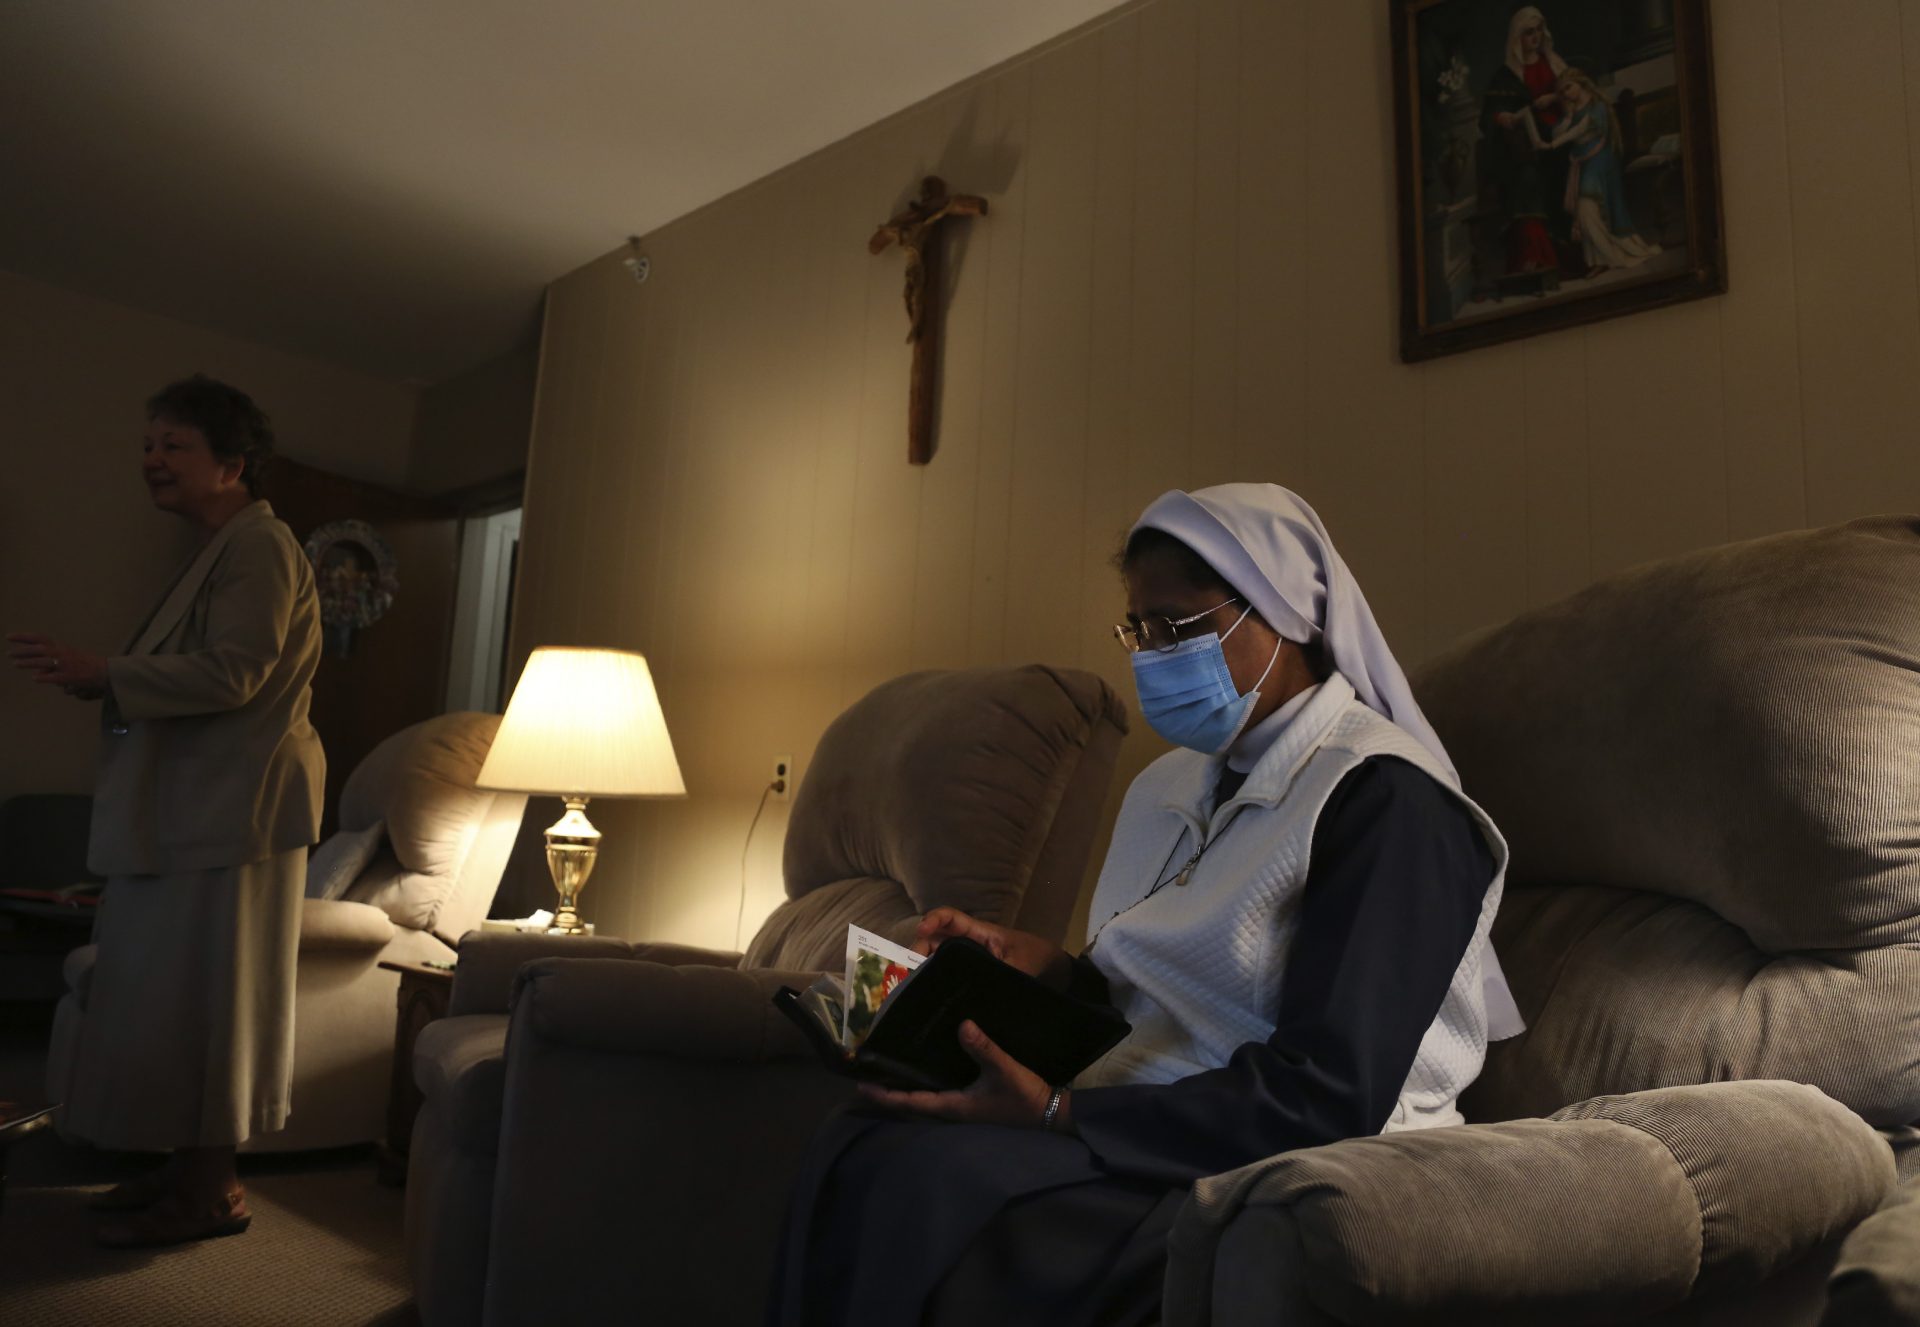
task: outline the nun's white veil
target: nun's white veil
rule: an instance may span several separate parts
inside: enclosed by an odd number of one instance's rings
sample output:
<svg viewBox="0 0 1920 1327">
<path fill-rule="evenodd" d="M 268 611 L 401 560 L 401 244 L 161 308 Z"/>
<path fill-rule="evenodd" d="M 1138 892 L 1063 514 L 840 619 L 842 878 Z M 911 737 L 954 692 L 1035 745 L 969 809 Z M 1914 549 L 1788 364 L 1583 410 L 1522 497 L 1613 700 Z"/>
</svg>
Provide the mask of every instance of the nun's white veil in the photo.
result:
<svg viewBox="0 0 1920 1327">
<path fill-rule="evenodd" d="M 1457 774 L 1440 740 L 1428 724 L 1359 587 L 1312 508 L 1291 491 L 1274 484 L 1237 483 L 1188 492 L 1176 490 L 1164 494 L 1146 509 L 1134 526 L 1163 530 L 1197 552 L 1283 637 L 1299 645 L 1321 643 L 1331 667 L 1346 677 L 1363 703 L 1408 732 L 1426 747 L 1458 788 Z"/>
<path fill-rule="evenodd" d="M 1276 484 L 1236 483 L 1187 492 L 1171 490 L 1150 504 L 1133 527 L 1163 530 L 1191 548 L 1243 596 L 1281 636 L 1298 644 L 1320 643 L 1330 666 L 1353 685 L 1357 699 L 1416 738 L 1431 754 L 1457 791 L 1458 775 L 1442 743 L 1425 718 L 1360 589 L 1313 509 L 1294 493 Z M 1490 943 L 1486 949 L 1484 981 L 1491 1039 L 1515 1035 L 1523 1026 Z"/>
</svg>

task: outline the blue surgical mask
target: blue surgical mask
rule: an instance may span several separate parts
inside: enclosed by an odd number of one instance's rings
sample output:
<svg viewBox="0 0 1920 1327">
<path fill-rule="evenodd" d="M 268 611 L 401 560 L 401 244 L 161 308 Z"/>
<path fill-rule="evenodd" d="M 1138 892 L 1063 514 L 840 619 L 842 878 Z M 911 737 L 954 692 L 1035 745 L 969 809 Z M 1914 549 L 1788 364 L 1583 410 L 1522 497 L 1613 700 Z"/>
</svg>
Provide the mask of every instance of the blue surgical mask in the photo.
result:
<svg viewBox="0 0 1920 1327">
<path fill-rule="evenodd" d="M 1208 634 L 1182 642 L 1172 652 L 1138 651 L 1131 656 L 1141 713 L 1153 730 L 1170 743 L 1211 755 L 1222 753 L 1238 738 L 1258 700 L 1259 689 L 1279 657 L 1279 645 L 1256 686 L 1245 695 L 1239 694 L 1224 656 L 1223 642 L 1245 619 L 1250 608 L 1223 634 Z"/>
</svg>

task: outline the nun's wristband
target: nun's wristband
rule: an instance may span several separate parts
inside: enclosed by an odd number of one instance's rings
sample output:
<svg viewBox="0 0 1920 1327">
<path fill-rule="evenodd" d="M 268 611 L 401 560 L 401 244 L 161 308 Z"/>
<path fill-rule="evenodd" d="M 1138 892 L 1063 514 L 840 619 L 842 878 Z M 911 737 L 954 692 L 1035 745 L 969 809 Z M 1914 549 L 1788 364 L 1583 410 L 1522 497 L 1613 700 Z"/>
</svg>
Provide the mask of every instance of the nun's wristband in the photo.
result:
<svg viewBox="0 0 1920 1327">
<path fill-rule="evenodd" d="M 1041 1126 L 1044 1131 L 1052 1132 L 1064 1097 L 1068 1089 L 1063 1086 L 1053 1088 L 1041 1120 Z"/>
</svg>

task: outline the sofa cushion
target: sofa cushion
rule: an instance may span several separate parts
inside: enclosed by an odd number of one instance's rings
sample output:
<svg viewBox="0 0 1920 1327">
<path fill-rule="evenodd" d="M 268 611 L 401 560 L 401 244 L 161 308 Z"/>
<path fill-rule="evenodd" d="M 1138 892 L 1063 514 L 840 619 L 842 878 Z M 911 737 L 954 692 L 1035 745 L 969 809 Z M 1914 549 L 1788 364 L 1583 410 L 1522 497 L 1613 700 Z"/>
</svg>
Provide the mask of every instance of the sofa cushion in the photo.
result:
<svg viewBox="0 0 1920 1327">
<path fill-rule="evenodd" d="M 1892 1151 L 1901 1183 L 1920 1179 L 1920 1124 L 1909 1124 L 1904 1126 L 1882 1127 L 1879 1132 Z"/>
<path fill-rule="evenodd" d="M 1493 938 L 1531 1031 L 1490 1049 L 1486 1070 L 1465 1104 L 1474 1119 L 1539 1114 L 1571 1099 L 1720 1077 L 1782 1077 L 1813 1083 L 1880 1125 L 1920 1118 L 1920 1066 L 1909 1050 L 1920 1038 L 1920 764 L 1910 754 L 1920 748 L 1920 519 L 1883 517 L 1710 549 L 1625 572 L 1465 643 L 1418 673 L 1416 690 L 1473 795 L 1502 827 L 1512 851 L 1508 890 Z"/>
<path fill-rule="evenodd" d="M 383 741 L 355 769 L 342 791 L 340 818 L 343 829 L 364 829 L 384 818 L 388 844 L 344 896 L 385 910 L 397 925 L 430 930 L 458 878 L 494 793 L 474 787 L 500 719 L 497 715 L 462 712 L 440 716 L 409 727 Z"/>
<path fill-rule="evenodd" d="M 1891 1192 L 1878 1211 L 1853 1230 L 1843 1245 L 1829 1285 L 1829 1306 L 1821 1327 L 1907 1327 L 1920 1322 L 1920 1178 Z"/>
<path fill-rule="evenodd" d="M 504 1013 L 448 1016 L 425 1025 L 416 1038 L 413 1056 L 414 1079 L 424 1098 L 434 1102 L 457 1147 L 491 1157 L 498 1152 L 505 1084 L 505 1047 L 508 1018 Z"/>
<path fill-rule="evenodd" d="M 399 933 L 389 917 L 377 908 L 343 899 L 305 899 L 302 906 L 299 945 L 301 954 L 324 952 L 365 952 L 375 954 L 381 960 L 404 959 L 412 956 L 384 951 Z M 439 942 L 413 932 L 404 932 L 437 946 Z"/>
<path fill-rule="evenodd" d="M 1771 955 L 1757 949 L 1738 928 L 1696 904 L 1643 891 L 1570 887 L 1512 891 L 1503 902 L 1493 936 L 1529 1024 L 1522 1037 L 1491 1045 L 1486 1070 L 1463 1098 L 1470 1119 L 1542 1116 L 1604 1084 L 1632 1090 L 1724 1079 L 1785 1078 L 1812 1083 L 1878 1125 L 1890 1126 L 1916 1116 L 1912 1071 L 1890 1058 L 1889 1040 L 1920 1036 L 1889 996 L 1913 987 L 1915 962 L 1910 950 L 1874 948 Z"/>
<path fill-rule="evenodd" d="M 385 821 L 377 820 L 366 829 L 338 831 L 314 850 L 307 863 L 306 897 L 310 899 L 339 900 L 373 860 L 385 838 Z"/>
<path fill-rule="evenodd" d="M 837 923 L 842 951 L 849 898 L 868 890 L 885 911 L 879 922 L 948 904 L 995 922 L 1012 922 L 1061 803 L 1097 723 L 1125 727 L 1115 696 L 1096 677 L 1035 666 L 912 673 L 881 685 L 838 717 L 823 734 L 794 800 L 784 851 L 784 878 L 791 905 L 776 915 L 793 944 L 755 942 L 747 955 L 750 966 L 806 969 Z M 871 881 L 897 881 L 906 901 L 876 889 Z"/>
<path fill-rule="evenodd" d="M 748 946 L 741 967 L 840 972 L 844 969 L 849 924 L 857 925 L 905 945 L 911 942 L 923 914 L 899 883 L 886 879 L 865 878 L 827 883 L 798 899 L 789 899 L 772 912 Z"/>
</svg>

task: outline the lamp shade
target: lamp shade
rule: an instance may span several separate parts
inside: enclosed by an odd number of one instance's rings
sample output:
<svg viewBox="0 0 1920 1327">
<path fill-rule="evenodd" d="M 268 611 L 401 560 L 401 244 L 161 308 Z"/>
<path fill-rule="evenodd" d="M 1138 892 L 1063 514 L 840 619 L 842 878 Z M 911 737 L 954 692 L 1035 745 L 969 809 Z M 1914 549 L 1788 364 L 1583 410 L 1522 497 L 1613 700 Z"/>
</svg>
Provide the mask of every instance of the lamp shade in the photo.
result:
<svg viewBox="0 0 1920 1327">
<path fill-rule="evenodd" d="M 635 652 L 593 648 L 539 647 L 529 657 L 477 781 L 482 788 L 564 796 L 603 797 L 663 797 L 684 795 L 685 789 L 645 657 Z"/>
</svg>

